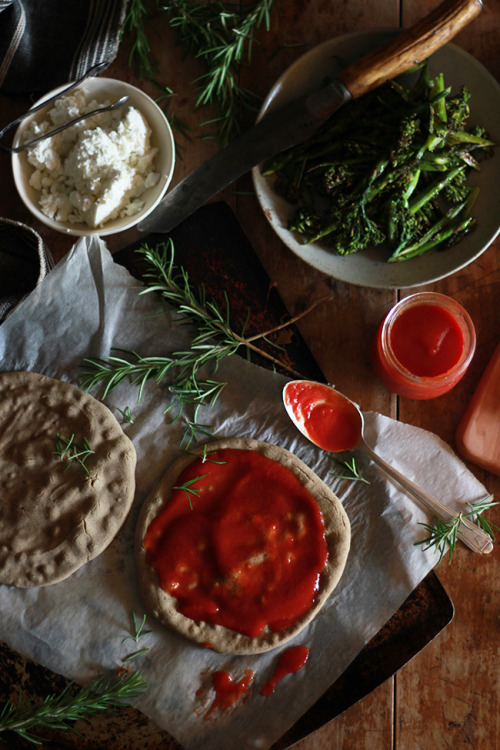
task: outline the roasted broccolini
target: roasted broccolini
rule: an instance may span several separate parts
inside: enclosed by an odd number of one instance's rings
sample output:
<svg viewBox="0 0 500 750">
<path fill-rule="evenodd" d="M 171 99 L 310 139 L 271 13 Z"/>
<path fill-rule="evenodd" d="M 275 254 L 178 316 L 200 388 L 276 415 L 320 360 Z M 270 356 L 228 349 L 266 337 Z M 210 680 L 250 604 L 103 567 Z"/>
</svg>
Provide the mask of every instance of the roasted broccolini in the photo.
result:
<svg viewBox="0 0 500 750">
<path fill-rule="evenodd" d="M 430 80 L 428 68 L 424 63 L 413 86 L 405 85 L 400 79 L 391 81 L 366 96 L 343 107 L 309 140 L 277 156 L 264 167 L 263 175 L 276 175 L 275 190 L 296 206 L 289 228 L 303 236 L 308 243 L 320 240 L 342 256 L 383 243 L 389 248 L 388 262 L 402 261 L 420 255 L 432 247 L 449 247 L 475 226 L 471 211 L 479 191 L 467 183 L 467 177 L 471 170 L 479 170 L 479 160 L 490 154 L 494 145 L 482 128 L 468 128 L 470 92 L 464 86 L 455 96 L 445 86 L 442 73 Z"/>
</svg>

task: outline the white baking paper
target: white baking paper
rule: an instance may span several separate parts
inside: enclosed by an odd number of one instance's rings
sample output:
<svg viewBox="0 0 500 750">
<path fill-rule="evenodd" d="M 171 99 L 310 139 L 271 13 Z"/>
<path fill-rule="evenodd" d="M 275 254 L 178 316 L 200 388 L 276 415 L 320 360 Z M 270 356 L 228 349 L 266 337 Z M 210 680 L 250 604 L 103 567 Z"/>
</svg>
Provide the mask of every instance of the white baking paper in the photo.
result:
<svg viewBox="0 0 500 750">
<path fill-rule="evenodd" d="M 214 436 L 246 436 L 281 445 L 306 462 L 339 495 L 352 524 L 352 546 L 342 581 L 315 620 L 291 644 L 306 644 L 311 651 L 306 667 L 282 680 L 270 697 L 259 696 L 259 689 L 272 675 L 280 649 L 254 657 L 228 657 L 194 646 L 148 617 L 146 629 L 152 630 L 137 643 L 122 640 L 132 632 L 132 612 L 143 615 L 133 559 L 133 533 L 137 512 L 151 488 L 178 454 L 183 425 L 164 412 L 170 401 L 166 389 L 150 381 L 139 404 L 136 388 L 124 382 L 105 401 L 115 413 L 131 407 L 134 423 L 123 425 L 138 453 L 136 500 L 127 522 L 107 550 L 65 581 L 51 586 L 26 590 L 0 585 L 0 637 L 12 648 L 56 672 L 82 683 L 122 664 L 124 657 L 141 647 L 148 650 L 130 664 L 141 671 L 150 688 L 135 705 L 173 735 L 188 750 L 238 750 L 269 747 L 321 696 L 400 606 L 437 561 L 437 555 L 413 544 L 427 533 L 419 523 L 432 520 L 360 454 L 358 461 L 371 484 L 336 479 L 330 455 L 313 447 L 291 424 L 282 406 L 281 393 L 285 378 L 234 356 L 222 363 L 216 377 L 228 383 L 214 408 L 204 408 L 201 419 L 212 426 Z M 151 294 L 140 296 L 141 284 L 113 260 L 101 239 L 83 239 L 0 327 L 1 370 L 31 370 L 78 384 L 78 372 L 84 357 L 106 357 L 115 348 L 134 350 L 142 355 L 165 355 L 189 344 L 190 330 L 175 323 L 175 314 L 156 315 L 160 302 Z M 365 416 L 372 447 L 411 478 L 457 510 L 485 496 L 487 491 L 437 436 L 371 412 Z M 209 688 L 211 671 L 226 670 L 238 681 L 249 668 L 256 674 L 248 696 L 227 713 L 209 712 L 215 694 Z"/>
</svg>

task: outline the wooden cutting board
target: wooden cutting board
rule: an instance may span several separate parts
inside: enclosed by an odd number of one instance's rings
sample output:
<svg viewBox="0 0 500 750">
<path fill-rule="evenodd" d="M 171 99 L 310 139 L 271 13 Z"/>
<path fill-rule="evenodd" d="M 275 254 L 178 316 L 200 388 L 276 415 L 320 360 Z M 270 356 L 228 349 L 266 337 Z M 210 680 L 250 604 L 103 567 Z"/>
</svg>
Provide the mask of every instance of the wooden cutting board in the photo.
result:
<svg viewBox="0 0 500 750">
<path fill-rule="evenodd" d="M 499 343 L 483 374 L 463 416 L 457 428 L 455 437 L 457 448 L 464 458 L 495 474 L 500 475 L 500 343 Z"/>
</svg>

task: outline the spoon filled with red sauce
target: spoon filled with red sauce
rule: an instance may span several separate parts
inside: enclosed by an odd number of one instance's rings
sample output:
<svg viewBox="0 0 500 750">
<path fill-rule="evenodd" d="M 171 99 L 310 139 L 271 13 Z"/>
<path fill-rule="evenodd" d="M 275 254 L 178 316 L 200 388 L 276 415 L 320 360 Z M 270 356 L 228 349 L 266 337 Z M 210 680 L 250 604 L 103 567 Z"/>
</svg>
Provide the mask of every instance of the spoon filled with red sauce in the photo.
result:
<svg viewBox="0 0 500 750">
<path fill-rule="evenodd" d="M 362 452 L 391 478 L 397 482 L 429 512 L 446 522 L 458 515 L 406 477 L 381 458 L 368 444 L 364 436 L 364 420 L 362 412 L 356 404 L 334 388 L 325 384 L 304 380 L 295 380 L 287 383 L 283 390 L 283 402 L 288 415 L 299 431 L 308 439 L 323 450 L 334 453 L 348 451 L 356 448 Z M 482 553 L 490 552 L 493 548 L 492 540 L 487 534 L 463 518 L 458 531 L 458 536 L 462 542 L 472 550 Z"/>
</svg>

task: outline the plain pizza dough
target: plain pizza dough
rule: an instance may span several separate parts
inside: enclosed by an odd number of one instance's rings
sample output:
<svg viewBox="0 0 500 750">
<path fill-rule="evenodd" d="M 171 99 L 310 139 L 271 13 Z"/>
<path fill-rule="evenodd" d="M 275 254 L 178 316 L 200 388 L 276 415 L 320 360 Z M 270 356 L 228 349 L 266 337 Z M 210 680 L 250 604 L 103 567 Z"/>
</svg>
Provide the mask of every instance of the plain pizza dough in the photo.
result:
<svg viewBox="0 0 500 750">
<path fill-rule="evenodd" d="M 302 462 L 294 455 L 285 449 L 252 439 L 233 438 L 212 442 L 199 451 L 199 455 L 227 448 L 257 451 L 287 467 L 313 495 L 320 506 L 323 516 L 329 553 L 329 559 L 321 577 L 319 590 L 312 608 L 291 626 L 277 633 L 266 628 L 260 636 L 252 638 L 219 625 L 195 621 L 179 613 L 176 608 L 176 599 L 160 588 L 158 574 L 147 562 L 143 541 L 149 525 L 168 501 L 178 476 L 198 456 L 188 455 L 178 460 L 167 472 L 157 487 L 146 500 L 141 510 L 136 529 L 136 560 L 141 594 L 146 608 L 163 624 L 191 640 L 209 646 L 220 653 L 253 654 L 264 652 L 281 645 L 294 637 L 314 618 L 336 586 L 344 570 L 350 546 L 350 523 L 341 503 L 332 491 Z"/>
<path fill-rule="evenodd" d="M 19 371 L 0 374 L 0 582 L 23 588 L 52 584 L 66 578 L 88 561 L 100 554 L 114 538 L 128 514 L 134 497 L 136 454 L 133 444 L 124 434 L 117 420 L 106 406 L 75 386 L 32 372 Z M 82 445 L 85 438 L 93 452 L 85 461 L 88 472 L 76 461 L 63 460 L 57 453 L 57 434 L 66 441 L 72 438 L 75 445 Z"/>
</svg>

